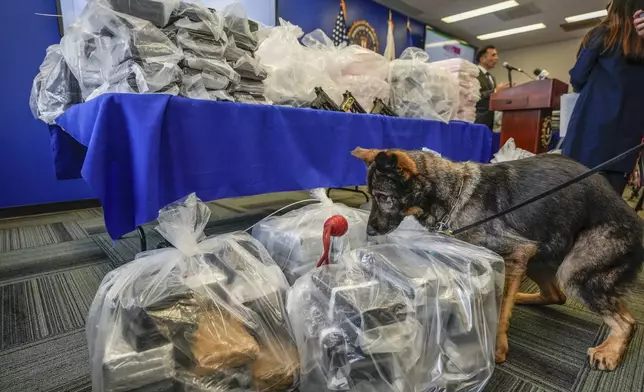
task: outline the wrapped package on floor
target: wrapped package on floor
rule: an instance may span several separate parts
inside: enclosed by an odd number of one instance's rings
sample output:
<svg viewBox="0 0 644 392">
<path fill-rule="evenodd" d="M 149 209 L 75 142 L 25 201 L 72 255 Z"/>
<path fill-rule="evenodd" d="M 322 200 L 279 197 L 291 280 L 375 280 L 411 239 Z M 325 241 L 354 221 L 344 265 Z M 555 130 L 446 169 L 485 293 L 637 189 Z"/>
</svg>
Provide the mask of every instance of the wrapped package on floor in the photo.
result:
<svg viewBox="0 0 644 392">
<path fill-rule="evenodd" d="M 439 67 L 435 67 L 428 63 L 429 57 L 427 53 L 418 48 L 406 48 L 400 58 L 391 62 L 389 74 L 389 83 L 391 87 L 391 101 L 395 112 L 403 117 L 422 118 L 448 122 L 455 117 L 460 103 L 459 90 L 459 84 L 455 77 L 448 71 Z"/>
<path fill-rule="evenodd" d="M 108 0 L 109 3 L 115 11 L 133 16 L 150 22 L 159 27 L 163 27 L 168 24 L 171 15 L 179 6 L 180 0 Z"/>
<path fill-rule="evenodd" d="M 325 387 L 334 390 L 436 391 L 481 391 L 494 369 L 494 347 L 500 299 L 503 288 L 503 261 L 498 255 L 451 238 L 422 234 L 397 243 L 368 246 L 343 254 L 339 264 L 321 267 L 300 278 L 292 288 L 287 305 L 300 352 L 303 390 Z"/>
<path fill-rule="evenodd" d="M 333 203 L 326 195 L 322 189 L 312 191 L 314 196 L 320 203 L 304 207 L 287 213 L 281 216 L 275 216 L 264 220 L 254 227 L 252 233 L 265 247 L 284 272 L 288 281 L 292 284 L 301 276 L 313 269 L 323 253 L 323 226 L 326 220 L 335 215 L 342 215 L 348 222 L 348 233 L 341 237 L 333 237 L 331 243 L 331 259 L 336 260 L 339 254 L 345 251 L 366 245 L 368 241 L 366 230 L 369 213 L 367 211 L 351 208 L 339 203 Z"/>
<path fill-rule="evenodd" d="M 416 222 L 411 220 L 385 237 L 388 244 L 359 250 L 352 254 L 368 271 L 377 273 L 381 278 L 393 282 L 403 289 L 406 285 L 400 283 L 411 276 L 416 276 L 425 269 L 424 276 L 431 277 L 434 302 L 444 316 L 439 323 L 434 320 L 434 325 L 439 326 L 443 338 L 440 342 L 442 354 L 438 362 L 425 363 L 420 367 L 443 369 L 441 373 L 432 376 L 431 386 L 456 390 L 479 391 L 492 374 L 493 352 L 498 320 L 500 297 L 503 291 L 504 262 L 501 257 L 491 251 L 445 236 L 429 232 Z M 411 260 L 419 261 L 418 257 L 410 256 L 409 251 L 431 261 L 425 265 L 411 264 Z"/>
<path fill-rule="evenodd" d="M 289 314 L 297 340 L 301 364 L 301 390 L 321 390 L 344 391 L 368 390 L 382 384 L 388 386 L 388 391 L 410 391 L 406 375 L 417 361 L 422 341 L 422 328 L 414 315 L 413 303 L 402 292 L 389 284 L 370 277 L 356 264 L 350 267 L 344 265 L 328 265 L 317 268 L 297 280 L 290 293 L 287 304 Z"/>
<path fill-rule="evenodd" d="M 160 210 L 158 231 L 175 247 L 139 254 L 135 260 L 109 273 L 100 286 L 89 313 L 87 331 L 92 367 L 93 391 L 126 391 L 152 387 L 169 378 L 177 390 L 192 391 L 292 391 L 297 388 L 299 379 L 299 359 L 285 306 L 288 284 L 279 268 L 259 242 L 246 233 L 234 233 L 203 239 L 203 230 L 210 216 L 209 208 L 193 194 Z M 128 384 L 132 389 L 119 389 Z"/>
<path fill-rule="evenodd" d="M 105 352 L 105 359 L 103 365 L 103 377 L 106 386 L 105 390 L 111 392 L 130 391 L 139 388 L 156 385 L 173 385 L 174 366 L 173 357 L 173 346 L 168 342 L 157 347 L 139 352 L 126 341 L 122 334 L 122 330 L 118 328 L 113 330 L 113 334 L 108 340 Z"/>
<path fill-rule="evenodd" d="M 56 118 L 65 112 L 65 110 L 75 104 L 82 102 L 82 94 L 78 82 L 70 70 L 65 61 L 61 50 L 60 45 L 51 45 L 47 50 L 45 58 L 39 69 L 39 73 L 34 79 L 30 96 L 30 107 L 34 117 L 52 125 Z"/>
</svg>

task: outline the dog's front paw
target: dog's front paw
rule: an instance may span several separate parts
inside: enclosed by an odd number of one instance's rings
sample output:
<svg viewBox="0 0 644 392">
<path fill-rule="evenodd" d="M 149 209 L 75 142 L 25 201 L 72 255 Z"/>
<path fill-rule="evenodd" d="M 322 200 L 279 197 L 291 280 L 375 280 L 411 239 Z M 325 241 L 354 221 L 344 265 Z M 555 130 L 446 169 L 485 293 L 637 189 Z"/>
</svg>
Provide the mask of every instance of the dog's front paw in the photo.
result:
<svg viewBox="0 0 644 392">
<path fill-rule="evenodd" d="M 603 371 L 614 371 L 621 363 L 623 355 L 623 350 L 620 350 L 607 344 L 604 344 L 597 347 L 591 348 L 588 349 L 588 354 L 590 365 L 594 368 Z"/>
<path fill-rule="evenodd" d="M 505 362 L 506 360 L 509 349 L 507 334 L 501 334 L 497 336 L 496 343 L 495 358 L 495 362 L 498 364 Z"/>
</svg>

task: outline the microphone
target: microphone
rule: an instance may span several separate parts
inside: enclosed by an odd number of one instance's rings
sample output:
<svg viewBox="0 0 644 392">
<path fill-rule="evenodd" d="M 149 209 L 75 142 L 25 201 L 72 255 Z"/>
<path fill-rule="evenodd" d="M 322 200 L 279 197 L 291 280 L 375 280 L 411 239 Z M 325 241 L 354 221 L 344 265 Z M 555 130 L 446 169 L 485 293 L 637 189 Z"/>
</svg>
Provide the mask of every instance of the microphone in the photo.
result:
<svg viewBox="0 0 644 392">
<path fill-rule="evenodd" d="M 549 78 L 550 74 L 547 70 L 538 68 L 533 71 L 533 73 L 536 77 L 537 75 L 538 80 L 544 80 Z"/>
<path fill-rule="evenodd" d="M 525 71 L 521 70 L 523 69 L 517 68 L 511 65 L 507 62 L 505 62 L 501 65 L 505 68 L 512 71 L 515 71 L 523 73 Z"/>
</svg>

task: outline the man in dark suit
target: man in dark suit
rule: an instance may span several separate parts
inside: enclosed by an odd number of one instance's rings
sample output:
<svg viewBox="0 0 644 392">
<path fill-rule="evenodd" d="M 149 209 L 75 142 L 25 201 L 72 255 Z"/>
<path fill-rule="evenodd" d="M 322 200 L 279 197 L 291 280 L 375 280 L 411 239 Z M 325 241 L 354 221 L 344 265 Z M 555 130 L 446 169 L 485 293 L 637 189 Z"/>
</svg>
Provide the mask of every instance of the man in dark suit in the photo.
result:
<svg viewBox="0 0 644 392">
<path fill-rule="evenodd" d="M 492 93 L 498 92 L 508 88 L 510 84 L 504 83 L 497 85 L 495 78 L 491 75 L 490 70 L 494 68 L 498 61 L 498 52 L 494 46 L 489 45 L 480 49 L 476 55 L 477 60 L 480 71 L 478 78 L 481 85 L 481 91 L 480 89 L 481 98 L 476 106 L 476 123 L 486 125 L 492 130 L 494 126 L 494 111 L 489 110 L 490 104 L 490 97 Z"/>
</svg>

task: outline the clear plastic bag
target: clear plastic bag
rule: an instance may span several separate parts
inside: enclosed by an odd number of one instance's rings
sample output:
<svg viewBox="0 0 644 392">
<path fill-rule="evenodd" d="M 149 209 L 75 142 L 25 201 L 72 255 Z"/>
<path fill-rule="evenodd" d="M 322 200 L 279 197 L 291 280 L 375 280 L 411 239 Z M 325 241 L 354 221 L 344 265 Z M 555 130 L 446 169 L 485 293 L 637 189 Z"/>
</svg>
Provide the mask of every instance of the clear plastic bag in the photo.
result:
<svg viewBox="0 0 644 392">
<path fill-rule="evenodd" d="M 115 11 L 133 16 L 150 22 L 159 27 L 163 27 L 167 25 L 170 19 L 171 14 L 179 7 L 180 0 L 108 0 L 108 2 Z"/>
<path fill-rule="evenodd" d="M 386 81 L 370 76 L 345 76 L 343 79 L 347 90 L 351 92 L 363 108 L 368 112 L 372 110 L 375 98 L 379 98 L 388 103 L 391 91 L 391 86 Z"/>
<path fill-rule="evenodd" d="M 314 196 L 320 203 L 303 207 L 280 216 L 271 217 L 262 221 L 252 229 L 253 236 L 261 242 L 284 272 L 287 279 L 291 284 L 301 276 L 313 269 L 323 253 L 323 244 L 322 237 L 324 224 L 327 219 L 335 215 L 341 215 L 345 217 L 348 223 L 348 233 L 341 237 L 333 237 L 331 241 L 331 259 L 336 260 L 340 253 L 359 247 L 364 246 L 368 243 L 366 231 L 369 213 L 367 211 L 351 208 L 339 203 L 333 203 L 326 195 L 323 189 L 314 190 Z"/>
<path fill-rule="evenodd" d="M 214 391 L 292 391 L 298 386 L 299 364 L 296 347 L 285 308 L 285 300 L 289 287 L 283 275 L 261 244 L 245 233 L 235 233 L 203 239 L 203 230 L 210 216 L 209 208 L 193 194 L 160 210 L 158 231 L 175 247 L 139 254 L 137 259 L 111 272 L 105 277 L 91 306 L 86 327 L 92 371 L 93 392 L 117 392 L 170 383 L 179 391 L 209 390 Z"/>
<path fill-rule="evenodd" d="M 203 57 L 198 54 L 188 50 L 184 52 L 185 57 L 184 62 L 185 66 L 192 69 L 206 71 L 220 75 L 225 77 L 234 83 L 238 83 L 242 77 L 223 59 L 219 59 Z"/>
<path fill-rule="evenodd" d="M 337 83 L 341 78 L 340 64 L 330 61 L 330 56 L 338 50 L 327 46 L 328 40 L 321 32 L 315 32 L 304 37 L 300 27 L 280 19 L 280 26 L 271 28 L 257 50 L 256 55 L 268 75 L 264 82 L 266 89 L 265 94 L 267 99 L 277 104 L 297 106 L 305 106 L 315 99 L 315 87 L 321 87 L 337 105 L 342 104 L 342 95 L 346 89 Z M 300 37 L 308 46 L 303 46 L 299 41 Z"/>
<path fill-rule="evenodd" d="M 340 55 L 341 71 L 344 76 L 367 76 L 384 81 L 388 78 L 389 65 L 390 61 L 380 54 L 357 45 L 350 45 L 345 48 L 341 49 L 339 55 Z"/>
<path fill-rule="evenodd" d="M 177 43 L 182 50 L 189 50 L 193 53 L 197 54 L 202 57 L 219 59 L 223 58 L 226 51 L 226 45 L 223 41 L 216 40 L 209 35 L 200 32 L 196 32 L 181 28 L 179 28 L 176 35 Z"/>
<path fill-rule="evenodd" d="M 189 68 L 184 68 L 183 71 L 185 77 L 192 78 L 197 78 L 202 80 L 203 85 L 205 89 L 212 90 L 225 90 L 230 86 L 230 81 L 227 77 L 211 71 L 207 69 L 202 71 Z"/>
<path fill-rule="evenodd" d="M 115 67 L 106 83 L 94 91 L 86 100 L 90 100 L 102 94 L 109 93 L 133 93 L 137 94 L 146 93 L 159 93 L 175 95 L 179 94 L 182 77 L 182 72 L 178 65 L 166 63 L 153 63 L 137 62 L 133 60 L 128 60 Z"/>
<path fill-rule="evenodd" d="M 31 110 L 34 117 L 43 121 L 49 124 L 53 124 L 57 118 L 65 112 L 65 110 L 75 104 L 82 102 L 82 96 L 78 82 L 68 67 L 64 59 L 60 45 L 53 45 L 47 48 L 46 55 L 41 65 L 38 73 L 33 82 L 29 101 Z"/>
<path fill-rule="evenodd" d="M 535 154 L 531 152 L 517 147 L 514 138 L 509 138 L 506 142 L 492 158 L 491 163 L 498 163 L 516 160 L 527 158 L 534 156 Z"/>
<path fill-rule="evenodd" d="M 236 92 L 247 93 L 256 96 L 262 96 L 264 93 L 264 86 L 262 82 L 253 80 L 246 79 L 242 79 L 239 83 L 233 86 L 230 92 Z"/>
<path fill-rule="evenodd" d="M 455 117 L 460 103 L 459 96 L 459 84 L 455 77 L 448 71 L 439 67 L 435 67 L 429 64 L 429 54 L 418 48 L 406 48 L 400 58 L 391 62 L 389 77 L 389 82 L 392 88 L 391 102 L 396 113 L 405 117 L 422 118 L 448 122 Z"/>
<path fill-rule="evenodd" d="M 90 0 L 79 18 L 67 31 L 61 40 L 61 47 L 66 63 L 78 81 L 84 98 L 88 97 L 99 87 L 105 89 L 105 84 L 109 82 L 113 72 L 121 63 L 131 60 L 139 62 L 168 64 L 177 64 L 183 57 L 182 51 L 159 29 L 149 22 L 132 16 L 116 12 L 103 0 Z"/>
<path fill-rule="evenodd" d="M 215 73 L 211 73 L 207 70 L 202 72 L 186 68 L 185 68 L 182 80 L 181 95 L 188 98 L 221 101 L 234 101 L 234 97 L 229 94 L 226 90 L 217 88 L 219 83 L 225 80 L 228 87 L 230 84 L 229 79 Z"/>
<path fill-rule="evenodd" d="M 265 99 L 265 97 L 246 93 L 235 92 L 237 93 L 233 93 L 233 95 L 235 102 L 251 104 L 262 104 L 266 105 L 271 104 L 270 102 Z"/>
<path fill-rule="evenodd" d="M 301 363 L 301 390 L 370 391 L 481 391 L 494 370 L 494 347 L 503 282 L 504 265 L 501 257 L 489 251 L 447 237 L 428 234 L 399 238 L 397 242 L 357 249 L 342 255 L 340 264 L 319 267 L 299 279 L 289 293 L 287 307 L 298 345 Z"/>
<path fill-rule="evenodd" d="M 454 119 L 469 122 L 474 122 L 476 118 L 476 105 L 480 98 L 480 83 L 477 78 L 480 72 L 479 68 L 471 62 L 460 58 L 454 58 L 446 60 L 430 63 L 431 66 L 442 68 L 448 71 L 455 76 L 459 83 L 459 91 L 460 103 Z"/>
<path fill-rule="evenodd" d="M 223 14 L 225 21 L 225 29 L 229 37 L 233 38 L 237 47 L 248 51 L 253 52 L 257 49 L 257 38 L 253 32 L 251 31 L 246 11 L 241 3 L 236 2 L 224 7 Z"/>
<path fill-rule="evenodd" d="M 209 9 L 199 4 L 190 2 L 181 2 L 178 8 L 173 14 L 170 20 L 177 28 L 181 28 L 193 32 L 207 35 L 215 41 L 219 41 L 223 43 L 227 43 L 227 37 L 224 30 L 225 26 L 224 16 L 222 14 Z"/>
<path fill-rule="evenodd" d="M 258 59 L 255 58 L 248 54 L 243 54 L 238 60 L 234 62 L 233 69 L 243 78 L 247 79 L 251 79 L 260 81 L 265 80 L 267 76 L 266 72 L 260 64 Z"/>
</svg>

